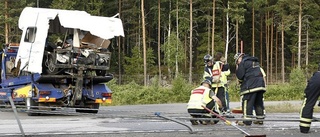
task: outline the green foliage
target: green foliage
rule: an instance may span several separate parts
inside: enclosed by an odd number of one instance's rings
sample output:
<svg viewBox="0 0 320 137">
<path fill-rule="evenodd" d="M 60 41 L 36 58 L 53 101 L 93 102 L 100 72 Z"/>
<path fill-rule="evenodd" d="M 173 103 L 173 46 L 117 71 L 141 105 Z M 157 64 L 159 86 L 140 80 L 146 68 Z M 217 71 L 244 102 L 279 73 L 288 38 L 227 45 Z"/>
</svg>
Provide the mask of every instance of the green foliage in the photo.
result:
<svg viewBox="0 0 320 137">
<path fill-rule="evenodd" d="M 179 38 L 177 37 L 176 32 L 172 32 L 172 33 L 168 38 L 164 44 L 162 50 L 164 53 L 164 61 L 167 67 L 171 69 L 173 69 L 177 61 L 179 65 L 182 61 L 186 60 L 185 59 L 185 56 L 184 49 L 183 45 Z M 170 73 L 169 75 L 171 75 Z"/>
<path fill-rule="evenodd" d="M 302 69 L 298 68 L 295 68 L 291 71 L 290 76 L 290 85 L 292 92 L 299 92 L 303 91 L 304 87 L 305 89 L 306 83 L 306 78 L 305 74 Z"/>
<path fill-rule="evenodd" d="M 112 101 L 113 101 L 112 105 L 125 105 L 146 104 L 150 104 L 173 103 L 187 103 L 190 95 L 190 91 L 198 86 L 187 84 L 186 80 L 181 77 L 176 78 L 172 81 L 173 85 L 169 87 L 164 87 L 160 86 L 159 82 L 157 77 L 155 77 L 153 82 L 148 86 L 141 86 L 137 84 L 133 81 L 131 83 L 123 85 L 117 85 L 115 79 L 107 83 L 109 87 L 113 92 Z M 266 93 L 264 95 L 264 101 L 272 101 L 293 100 L 303 100 L 304 94 L 304 90 L 298 91 L 294 91 L 292 87 L 289 83 L 274 85 L 268 85 Z M 229 86 L 229 91 L 228 89 L 230 101 L 235 102 L 240 102 L 239 89 L 235 82 L 231 82 Z"/>
<path fill-rule="evenodd" d="M 171 100 L 169 101 L 176 102 L 187 102 L 189 98 L 191 90 L 193 89 L 193 86 L 189 84 L 188 83 L 187 81 L 180 76 L 177 77 L 173 80 L 172 85 L 173 85 L 171 91 L 172 89 L 172 93 Z"/>
<path fill-rule="evenodd" d="M 159 88 L 157 89 L 153 87 L 148 87 L 140 86 L 136 84 L 133 82 L 130 83 L 122 86 L 119 88 L 113 89 L 113 101 L 112 105 L 125 105 L 144 104 L 163 103 L 167 103 L 168 100 L 167 95 L 168 90 L 164 88 Z"/>
<path fill-rule="evenodd" d="M 189 98 L 190 94 L 190 92 L 194 87 L 191 85 L 187 84 L 187 81 L 180 77 L 175 78 L 173 82 L 173 86 L 171 87 L 161 87 L 159 84 L 158 79 L 156 76 L 151 84 L 151 86 L 141 86 L 137 84 L 133 81 L 131 83 L 124 85 L 116 85 L 115 82 L 117 80 L 113 80 L 107 83 L 107 84 L 112 91 L 113 91 L 112 100 L 113 101 L 112 105 L 124 105 L 145 104 L 149 104 L 170 103 L 178 103 L 187 102 Z"/>
<path fill-rule="evenodd" d="M 230 6 L 228 10 L 225 12 L 229 12 L 230 18 L 231 16 L 232 21 L 239 21 L 240 24 L 244 22 L 245 20 L 244 15 L 246 11 L 245 6 L 248 3 L 244 0 L 230 0 L 229 2 L 229 6 Z"/>
<path fill-rule="evenodd" d="M 104 9 L 107 4 L 111 5 L 115 5 L 116 3 L 112 2 L 114 3 L 108 2 L 108 3 L 103 0 L 52 0 L 51 5 L 50 7 L 53 8 L 58 9 L 75 10 L 82 10 L 88 12 L 88 13 L 93 15 L 98 16 L 104 15 L 105 11 Z M 111 7 L 107 9 L 113 9 L 117 6 L 109 6 Z M 111 13 L 114 14 L 116 13 Z"/>
<path fill-rule="evenodd" d="M 26 0 L 5 0 L 9 3 L 8 4 L 6 9 L 4 3 L 4 0 L 0 1 L 0 27 L 2 31 L 0 33 L 0 41 L 2 46 L 4 42 L 9 43 L 17 43 L 19 42 L 21 37 L 20 38 L 21 31 L 18 27 L 18 22 L 21 11 L 27 6 L 33 6 L 34 4 L 34 2 L 26 2 Z M 5 41 L 5 24 L 9 25 L 8 26 L 8 41 Z M 5 18 L 5 13 L 7 13 L 7 18 Z"/>
<path fill-rule="evenodd" d="M 130 74 L 143 74 L 143 54 L 139 46 L 135 46 L 132 50 L 132 56 L 130 57 L 124 57 L 126 63 L 124 65 L 124 69 L 125 73 Z"/>
<path fill-rule="evenodd" d="M 111 104 L 116 105 L 133 104 L 135 104 L 137 100 L 138 97 L 136 96 L 141 90 L 142 86 L 137 85 L 135 82 L 132 82 L 128 84 L 120 86 L 115 84 L 116 83 L 116 79 L 113 79 L 113 80 L 107 83 L 107 84 L 112 91 L 113 92 L 112 99 L 113 103 Z"/>
<path fill-rule="evenodd" d="M 294 113 L 299 112 L 301 111 L 301 107 L 302 106 L 293 104 L 286 102 L 284 103 L 279 104 L 275 105 L 268 106 L 267 105 L 265 109 L 267 113 Z M 320 112 L 320 108 L 318 107 L 314 107 L 314 111 L 315 113 Z"/>
<path fill-rule="evenodd" d="M 77 0 L 71 0 L 73 1 L 69 0 L 53 0 L 50 7 L 56 9 L 60 9 L 73 10 L 75 9 L 76 1 Z"/>
<path fill-rule="evenodd" d="M 56 43 L 58 39 L 63 40 L 60 38 L 64 38 L 64 34 L 52 34 L 48 35 L 48 42 L 55 43 Z"/>
<path fill-rule="evenodd" d="M 291 86 L 289 85 L 291 84 L 285 83 L 287 84 L 272 85 L 268 85 L 266 93 L 264 95 L 264 99 L 268 101 L 273 101 L 290 100 L 302 100 L 304 96 L 304 90 L 302 89 L 301 88 L 299 92 L 299 90 Z"/>
<path fill-rule="evenodd" d="M 237 84 L 236 81 L 232 81 L 229 83 L 228 90 L 227 88 L 229 95 L 230 102 L 231 101 L 240 101 L 240 97 L 239 95 L 240 89 L 240 85 Z"/>
<path fill-rule="evenodd" d="M 125 73 L 133 75 L 127 80 L 134 80 L 141 79 L 141 75 L 139 74 L 143 74 L 144 70 L 143 64 L 143 52 L 140 48 L 139 46 L 135 46 L 132 50 L 132 56 L 130 57 L 128 56 L 124 57 L 124 59 L 126 63 L 123 64 Z M 147 67 L 147 72 L 149 72 L 149 74 L 152 74 L 151 71 L 156 70 L 154 67 L 154 64 L 155 56 L 152 49 L 148 47 L 147 52 L 147 59 L 146 61 L 148 66 Z M 155 73 L 157 72 L 152 72 Z M 142 79 L 143 81 L 143 76 Z"/>
<path fill-rule="evenodd" d="M 144 104 L 170 103 L 187 103 L 190 95 L 191 90 L 197 86 L 191 85 L 182 77 L 178 76 L 171 82 L 173 86 L 165 87 L 160 86 L 159 81 L 157 76 L 152 79 L 151 85 L 146 87 L 137 85 L 135 82 L 120 86 L 115 84 L 116 79 L 108 83 L 109 87 L 113 90 L 113 105 Z M 304 80 L 303 71 L 298 69 L 294 69 L 291 75 L 291 82 L 277 85 L 268 85 L 266 93 L 264 95 L 264 100 L 267 101 L 296 100 L 302 100 L 304 96 L 305 81 Z M 235 81 L 231 81 L 228 88 L 229 95 L 230 101 L 239 102 L 240 98 L 239 94 L 240 88 Z"/>
<path fill-rule="evenodd" d="M 264 100 L 267 101 L 272 101 L 291 100 L 302 100 L 304 96 L 304 92 L 305 84 L 298 84 L 300 85 L 298 88 L 294 86 L 291 86 L 291 84 L 287 83 L 283 84 L 275 85 L 269 85 L 267 86 L 267 90 L 264 94 Z M 236 82 L 231 82 L 229 88 L 229 97 L 231 101 L 240 101 L 240 97 L 239 95 L 240 89 L 239 85 L 236 84 Z"/>
</svg>

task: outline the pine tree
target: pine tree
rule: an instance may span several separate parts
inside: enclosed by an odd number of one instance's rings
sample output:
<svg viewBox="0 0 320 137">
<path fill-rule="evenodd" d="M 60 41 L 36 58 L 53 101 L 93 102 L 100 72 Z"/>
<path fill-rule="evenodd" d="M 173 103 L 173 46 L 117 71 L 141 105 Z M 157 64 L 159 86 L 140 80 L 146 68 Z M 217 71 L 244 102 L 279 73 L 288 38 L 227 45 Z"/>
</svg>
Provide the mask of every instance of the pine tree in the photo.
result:
<svg viewBox="0 0 320 137">
<path fill-rule="evenodd" d="M 26 0 L 2 0 L 4 1 L 0 1 L 0 25 L 3 30 L 5 30 L 0 32 L 0 37 L 1 43 L 19 43 L 21 36 L 21 31 L 18 27 L 18 22 L 20 14 L 24 7 L 28 6 L 32 6 L 35 4 L 33 3 L 29 3 L 27 4 Z"/>
</svg>

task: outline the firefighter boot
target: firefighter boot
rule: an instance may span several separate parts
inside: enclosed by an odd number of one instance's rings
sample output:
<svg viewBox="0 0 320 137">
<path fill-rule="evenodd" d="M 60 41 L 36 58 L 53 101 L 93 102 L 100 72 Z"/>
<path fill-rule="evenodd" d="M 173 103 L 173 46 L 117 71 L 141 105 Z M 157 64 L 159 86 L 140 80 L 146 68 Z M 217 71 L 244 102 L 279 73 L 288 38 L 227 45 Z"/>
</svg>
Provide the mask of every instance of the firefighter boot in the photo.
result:
<svg viewBox="0 0 320 137">
<path fill-rule="evenodd" d="M 263 125 L 264 120 L 263 122 L 264 118 L 264 116 L 257 116 L 256 118 L 257 120 L 252 122 L 255 124 L 262 125 Z"/>
<path fill-rule="evenodd" d="M 194 125 L 198 125 L 199 124 L 197 120 L 190 120 L 191 124 Z M 193 116 L 192 116 L 192 118 L 197 118 Z"/>
<path fill-rule="evenodd" d="M 308 133 L 310 129 L 310 127 L 306 127 L 300 126 L 300 132 L 303 133 Z"/>
</svg>

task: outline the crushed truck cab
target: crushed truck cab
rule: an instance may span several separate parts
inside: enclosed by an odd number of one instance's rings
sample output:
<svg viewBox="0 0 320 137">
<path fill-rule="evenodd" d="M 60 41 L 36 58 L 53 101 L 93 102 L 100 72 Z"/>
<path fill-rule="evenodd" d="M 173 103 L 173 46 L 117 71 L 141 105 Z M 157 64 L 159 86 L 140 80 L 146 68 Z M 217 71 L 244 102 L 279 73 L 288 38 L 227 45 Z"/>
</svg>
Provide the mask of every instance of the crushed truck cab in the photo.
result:
<svg viewBox="0 0 320 137">
<path fill-rule="evenodd" d="M 36 106 L 61 107 L 86 108 L 91 108 L 94 110 L 85 110 L 85 112 L 97 113 L 100 103 L 111 103 L 112 92 L 108 87 L 106 83 L 113 79 L 113 75 L 109 73 L 111 57 L 111 53 L 108 49 L 111 39 L 117 36 L 124 36 L 122 22 L 119 18 L 109 17 L 93 16 L 84 11 L 65 10 L 38 8 L 26 7 L 22 12 L 19 19 L 19 27 L 22 31 L 21 39 L 19 44 L 7 44 L 1 54 L 1 80 L 0 99 L 4 99 L 5 104 L 10 96 L 14 99 L 15 103 L 22 103 L 27 105 L 27 109 L 32 110 L 41 108 Z M 30 111 L 29 115 L 35 114 Z M 84 111 L 82 108 L 77 111 Z"/>
</svg>

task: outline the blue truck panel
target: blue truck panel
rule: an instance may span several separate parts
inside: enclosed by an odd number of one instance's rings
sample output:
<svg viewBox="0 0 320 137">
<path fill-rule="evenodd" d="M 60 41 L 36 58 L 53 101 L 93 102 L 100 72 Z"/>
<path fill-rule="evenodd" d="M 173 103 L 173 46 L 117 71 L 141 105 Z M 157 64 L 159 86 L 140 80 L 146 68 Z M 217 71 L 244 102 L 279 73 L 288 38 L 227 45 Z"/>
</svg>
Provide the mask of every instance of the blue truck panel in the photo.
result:
<svg viewBox="0 0 320 137">
<path fill-rule="evenodd" d="M 87 89 L 83 89 L 83 95 L 84 95 L 93 100 L 94 99 L 102 99 L 102 98 L 107 96 L 103 96 L 103 93 L 109 93 L 111 94 L 112 92 L 108 87 L 106 84 L 97 84 L 92 87 L 94 88 L 89 90 Z M 108 97 L 106 98 L 112 98 L 110 97 L 112 96 Z"/>
<path fill-rule="evenodd" d="M 38 90 L 38 94 L 41 91 L 50 91 L 50 94 L 46 95 L 41 95 L 37 94 L 39 95 L 34 98 L 35 99 L 37 99 L 42 98 L 46 96 L 52 97 L 58 99 L 60 99 L 64 97 L 65 96 L 64 92 L 60 89 L 59 88 L 55 88 L 52 84 L 46 83 L 42 84 L 34 84 L 35 88 Z"/>
<path fill-rule="evenodd" d="M 30 83 L 34 83 L 38 80 L 40 79 L 41 75 L 37 73 L 33 74 L 31 74 L 29 75 L 16 77 L 3 80 L 1 84 L 0 85 L 0 86 L 5 88 L 6 87 L 21 85 L 29 84 Z"/>
</svg>

